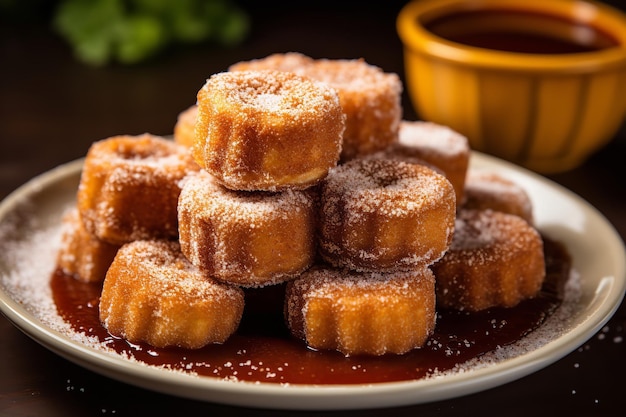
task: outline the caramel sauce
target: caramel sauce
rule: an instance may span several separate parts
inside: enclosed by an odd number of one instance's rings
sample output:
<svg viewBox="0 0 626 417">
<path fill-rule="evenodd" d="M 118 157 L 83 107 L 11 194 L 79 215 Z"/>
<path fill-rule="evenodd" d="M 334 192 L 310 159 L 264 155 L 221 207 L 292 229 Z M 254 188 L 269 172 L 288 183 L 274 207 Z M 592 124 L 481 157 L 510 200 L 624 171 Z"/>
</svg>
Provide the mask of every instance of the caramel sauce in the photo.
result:
<svg viewBox="0 0 626 417">
<path fill-rule="evenodd" d="M 437 371 L 444 371 L 484 354 L 515 342 L 539 327 L 556 310 L 563 300 L 564 285 L 569 276 L 571 260 L 565 248 L 559 243 L 544 237 L 547 273 L 545 283 L 539 295 L 512 308 L 495 308 L 476 313 L 449 311 L 438 311 L 436 330 L 425 346 L 403 355 L 386 355 L 379 357 L 356 356 L 348 358 L 336 351 L 314 351 L 290 335 L 282 316 L 284 285 L 280 285 L 246 291 L 246 309 L 238 330 L 225 344 L 212 345 L 196 350 L 173 348 L 156 348 L 143 343 L 131 343 L 109 334 L 99 321 L 98 307 L 101 285 L 81 282 L 58 271 L 51 278 L 52 293 L 58 312 L 76 331 L 97 339 L 115 351 L 147 364 L 224 379 L 295 384 L 357 384 L 414 380 L 426 377 Z"/>
<path fill-rule="evenodd" d="M 425 26 L 429 31 L 450 41 L 470 46 L 488 49 L 520 53 L 541 54 L 564 54 L 590 52 L 617 46 L 618 42 L 613 37 L 596 27 L 579 22 L 569 21 L 564 18 L 550 15 L 516 10 L 483 10 L 459 12 L 441 17 L 429 22 Z"/>
</svg>

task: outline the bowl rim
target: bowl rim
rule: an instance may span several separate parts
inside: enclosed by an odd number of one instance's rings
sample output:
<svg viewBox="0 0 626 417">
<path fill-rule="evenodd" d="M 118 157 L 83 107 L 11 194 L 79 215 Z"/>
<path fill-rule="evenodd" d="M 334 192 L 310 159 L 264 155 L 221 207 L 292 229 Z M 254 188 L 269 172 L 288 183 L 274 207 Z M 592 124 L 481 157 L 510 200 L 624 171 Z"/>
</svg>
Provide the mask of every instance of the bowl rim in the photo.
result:
<svg viewBox="0 0 626 417">
<path fill-rule="evenodd" d="M 570 73 L 593 72 L 600 70 L 613 70 L 626 64 L 626 14 L 611 6 L 592 0 L 579 0 L 573 1 L 561 0 L 412 0 L 401 9 L 396 20 L 396 30 L 406 51 L 426 55 L 430 57 L 463 65 L 517 71 L 528 71 Z M 603 30 L 618 40 L 619 45 L 597 51 L 551 55 L 501 51 L 464 45 L 436 35 L 417 23 L 420 16 L 431 14 L 438 17 L 450 13 L 462 11 L 480 10 L 481 8 L 502 10 L 507 8 L 523 11 L 537 12 L 559 17 L 571 18 Z"/>
</svg>

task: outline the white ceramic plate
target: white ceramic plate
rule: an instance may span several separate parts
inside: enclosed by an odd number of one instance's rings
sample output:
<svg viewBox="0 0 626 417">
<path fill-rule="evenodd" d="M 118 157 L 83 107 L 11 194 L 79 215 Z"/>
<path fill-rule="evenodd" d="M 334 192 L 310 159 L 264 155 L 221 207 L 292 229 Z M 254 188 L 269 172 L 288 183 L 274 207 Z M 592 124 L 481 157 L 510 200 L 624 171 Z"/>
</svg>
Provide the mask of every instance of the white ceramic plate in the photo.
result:
<svg viewBox="0 0 626 417">
<path fill-rule="evenodd" d="M 544 234 L 565 244 L 573 258 L 573 276 L 578 282 L 575 300 L 566 300 L 563 307 L 569 310 L 547 323 L 527 338 L 538 332 L 540 343 L 532 342 L 533 349 L 518 349 L 514 346 L 507 358 L 506 349 L 493 363 L 476 365 L 468 372 L 450 372 L 436 377 L 413 381 L 362 385 L 340 385 L 322 386 L 232 382 L 169 371 L 132 361 L 88 343 L 79 337 L 58 317 L 49 291 L 41 291 L 42 285 L 46 288 L 53 269 L 58 245 L 60 220 L 64 211 L 73 204 L 83 160 L 79 160 L 59 167 L 33 179 L 10 195 L 0 205 L 0 308 L 6 317 L 25 333 L 47 348 L 71 361 L 103 375 L 148 389 L 194 399 L 250 407 L 298 409 L 359 409 L 408 405 L 451 398 L 484 390 L 515 380 L 547 366 L 573 351 L 594 335 L 612 316 L 622 301 L 626 287 L 626 252 L 623 242 L 615 230 L 599 212 L 573 193 L 535 174 L 494 158 L 474 152 L 471 161 L 471 168 L 496 171 L 517 182 L 528 191 L 533 201 L 536 225 Z"/>
</svg>

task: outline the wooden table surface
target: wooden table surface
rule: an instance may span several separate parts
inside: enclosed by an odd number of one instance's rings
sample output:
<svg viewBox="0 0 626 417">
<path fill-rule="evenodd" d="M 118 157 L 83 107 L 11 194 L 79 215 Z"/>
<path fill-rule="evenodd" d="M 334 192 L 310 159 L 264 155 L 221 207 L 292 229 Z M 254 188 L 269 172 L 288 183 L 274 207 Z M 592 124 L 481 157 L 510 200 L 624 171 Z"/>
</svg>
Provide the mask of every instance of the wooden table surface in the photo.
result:
<svg viewBox="0 0 626 417">
<path fill-rule="evenodd" d="M 316 58 L 362 58 L 404 78 L 401 45 L 395 31 L 395 16 L 404 2 L 392 1 L 376 6 L 353 8 L 323 2 L 316 6 L 284 6 L 279 10 L 269 1 L 260 6 L 248 1 L 244 5 L 252 16 L 252 32 L 244 44 L 230 49 L 207 44 L 169 50 L 154 60 L 135 66 L 90 67 L 75 61 L 66 43 L 50 30 L 45 18 L 22 22 L 0 21 L 0 199 L 34 176 L 61 164 L 84 156 L 92 141 L 119 134 L 171 134 L 178 113 L 194 102 L 196 93 L 208 76 L 237 61 L 263 57 L 275 52 L 298 51 Z M 27 337 L 4 317 L 0 315 L 0 416 L 27 416 L 148 415 L 153 417 L 179 415 L 295 415 L 295 412 L 241 408 L 184 399 L 145 390 L 91 372 L 61 358 Z M 455 399 L 392 409 L 345 412 L 341 415 L 426 415 L 581 416 L 625 416 L 626 358 L 626 307 L 623 303 L 605 327 L 578 349 L 552 365 L 521 379 L 490 390 Z M 624 239 L 626 235 L 626 190 L 622 179 L 626 173 L 626 131 L 624 127 L 609 145 L 595 154 L 582 167 L 549 178 L 578 194 L 605 215 Z M 405 93 L 403 102 L 406 119 L 418 119 Z M 307 412 L 300 415 L 333 415 L 328 412 Z"/>
</svg>

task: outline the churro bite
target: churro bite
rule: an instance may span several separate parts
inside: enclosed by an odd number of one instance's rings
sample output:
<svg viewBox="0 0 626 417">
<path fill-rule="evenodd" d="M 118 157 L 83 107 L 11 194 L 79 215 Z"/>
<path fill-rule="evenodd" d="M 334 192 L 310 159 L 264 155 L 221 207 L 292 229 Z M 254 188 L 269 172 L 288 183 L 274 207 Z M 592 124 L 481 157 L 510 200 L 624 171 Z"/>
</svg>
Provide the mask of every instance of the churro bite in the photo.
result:
<svg viewBox="0 0 626 417">
<path fill-rule="evenodd" d="M 292 52 L 284 54 L 274 54 L 264 58 L 236 63 L 230 67 L 230 71 L 270 69 L 293 72 L 326 83 L 337 90 L 343 111 L 346 115 L 346 124 L 341 155 L 341 160 L 345 161 L 381 150 L 397 140 L 399 125 L 402 115 L 401 96 L 403 88 L 401 81 L 397 74 L 384 72 L 380 67 L 369 64 L 364 59 L 342 59 L 338 60 L 324 59 L 313 59 L 300 53 Z"/>
<path fill-rule="evenodd" d="M 275 53 L 262 58 L 259 58 L 246 61 L 242 61 L 235 63 L 229 67 L 229 71 L 265 70 L 269 69 L 303 74 L 307 67 L 314 64 L 315 60 L 308 56 L 298 52 L 287 52 L 285 53 Z"/>
<path fill-rule="evenodd" d="M 316 266 L 305 272 L 297 279 L 288 283 L 285 298 L 285 309 L 286 321 L 292 334 L 305 341 L 309 347 L 321 350 L 337 350 L 348 356 L 365 355 L 401 354 L 422 346 L 434 330 L 436 317 L 434 276 L 427 267 L 405 272 L 385 273 L 358 273 L 320 266 Z"/>
<path fill-rule="evenodd" d="M 403 120 L 400 125 L 398 142 L 387 148 L 383 153 L 390 158 L 407 162 L 422 161 L 429 166 L 433 166 L 439 171 L 443 173 L 452 184 L 455 190 L 458 206 L 464 201 L 464 187 L 469 164 L 470 152 L 469 142 L 466 137 L 448 127 L 430 122 Z"/>
<path fill-rule="evenodd" d="M 456 207 L 454 189 L 446 178 L 425 166 L 389 160 L 355 159 L 339 166 L 332 170 L 321 186 L 319 217 L 319 247 L 322 257 L 332 265 L 360 271 L 384 271 L 407 270 L 428 265 L 439 259 L 448 248 L 452 239 Z"/>
<path fill-rule="evenodd" d="M 345 120 L 336 91 L 327 85 L 292 73 L 270 70 L 217 73 L 211 76 L 200 90 L 197 97 L 198 111 L 193 154 L 199 165 L 213 175 L 223 185 L 231 189 L 249 191 L 277 191 L 285 189 L 304 189 L 319 182 L 338 161 L 341 149 L 341 141 L 345 127 Z"/>
<path fill-rule="evenodd" d="M 71 276 L 80 281 L 85 282 L 93 282 L 97 283 L 103 281 L 107 271 L 117 252 L 119 245 L 110 244 L 97 238 L 86 231 L 75 206 L 64 215 L 62 227 L 61 244 L 57 257 L 57 264 L 64 274 Z"/>
<path fill-rule="evenodd" d="M 465 190 L 466 198 L 463 204 L 463 208 L 474 209 L 490 209 L 516 215 L 521 217 L 532 225 L 533 223 L 533 206 L 530 197 L 523 187 L 517 183 L 497 173 L 483 170 L 473 169 L 468 172 Z"/>
<path fill-rule="evenodd" d="M 437 281 L 437 301 L 438 307 L 469 311 L 478 311 L 493 307 L 512 307 L 524 300 L 536 296 L 540 290 L 545 277 L 545 263 L 542 238 L 537 230 L 520 217 L 488 209 L 484 210 L 461 209 L 457 217 L 454 236 L 451 247 L 441 259 L 431 266 Z"/>
<path fill-rule="evenodd" d="M 457 205 L 464 201 L 465 183 L 469 164 L 470 150 L 467 138 L 445 126 L 429 122 L 403 120 L 400 125 L 398 141 L 383 150 L 365 157 L 371 159 L 388 159 L 423 165 L 427 166 L 445 176 L 451 183 L 455 190 Z"/>
<path fill-rule="evenodd" d="M 181 187 L 181 180 L 190 173 L 199 169 L 190 155 L 187 148 L 158 136 L 146 134 L 138 136 L 116 136 L 96 142 L 90 147 L 86 157 L 77 194 L 77 203 L 80 216 L 87 231 L 101 240 L 118 245 L 140 239 L 167 238 L 175 239 L 178 235 L 177 214 L 177 205 Z"/>
<path fill-rule="evenodd" d="M 104 280 L 99 309 L 100 320 L 109 333 L 132 342 L 145 342 L 156 347 L 174 346 L 191 349 L 196 349 L 209 344 L 223 343 L 236 331 L 243 313 L 244 297 L 242 289 L 215 281 L 207 274 L 194 267 L 182 254 L 178 243 L 170 241 L 140 241 L 123 244 L 111 265 Z"/>
<path fill-rule="evenodd" d="M 183 252 L 192 263 L 217 279 L 245 287 L 258 287 L 283 282 L 296 277 L 313 263 L 316 254 L 315 237 L 315 200 L 313 190 L 289 190 L 273 193 L 236 191 L 222 186 L 208 172 L 203 171 L 187 178 L 180 196 L 178 209 L 179 217 L 180 241 Z"/>
<path fill-rule="evenodd" d="M 187 147 L 191 148 L 195 139 L 194 133 L 196 120 L 197 120 L 198 108 L 195 104 L 180 112 L 178 116 L 173 131 L 173 138 L 175 142 Z"/>
<path fill-rule="evenodd" d="M 319 59 L 306 70 L 306 75 L 329 84 L 338 91 L 342 108 L 346 115 L 346 129 L 343 140 L 341 159 L 345 161 L 380 150 L 397 141 L 399 125 L 402 114 L 401 100 L 402 84 L 397 74 L 384 72 L 378 67 L 366 63 L 363 59 L 353 60 L 339 60 Z"/>
</svg>

